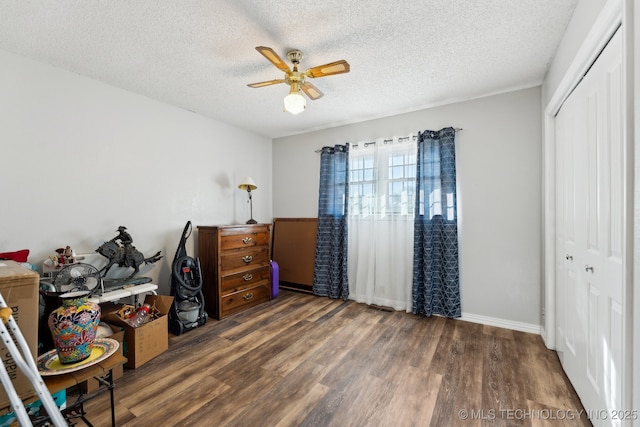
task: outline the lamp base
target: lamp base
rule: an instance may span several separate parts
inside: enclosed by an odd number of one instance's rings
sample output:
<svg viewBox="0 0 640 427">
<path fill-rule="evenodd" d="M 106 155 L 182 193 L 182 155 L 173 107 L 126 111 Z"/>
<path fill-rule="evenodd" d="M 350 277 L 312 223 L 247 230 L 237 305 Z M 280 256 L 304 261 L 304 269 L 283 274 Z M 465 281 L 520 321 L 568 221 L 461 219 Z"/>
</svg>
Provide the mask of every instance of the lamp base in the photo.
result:
<svg viewBox="0 0 640 427">
<path fill-rule="evenodd" d="M 247 221 L 246 224 L 257 224 L 257 221 L 253 219 L 251 219 Z"/>
</svg>

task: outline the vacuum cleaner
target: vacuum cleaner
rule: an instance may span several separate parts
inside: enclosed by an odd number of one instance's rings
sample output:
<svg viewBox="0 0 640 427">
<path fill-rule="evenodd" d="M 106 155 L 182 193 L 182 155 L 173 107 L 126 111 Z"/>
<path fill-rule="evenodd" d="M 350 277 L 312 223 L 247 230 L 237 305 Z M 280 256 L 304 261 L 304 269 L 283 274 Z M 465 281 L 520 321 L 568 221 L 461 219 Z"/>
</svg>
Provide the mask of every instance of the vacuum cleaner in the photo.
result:
<svg viewBox="0 0 640 427">
<path fill-rule="evenodd" d="M 199 259 L 187 256 L 186 243 L 192 231 L 192 226 L 189 220 L 184 229 L 172 264 L 171 287 L 171 294 L 174 298 L 169 314 L 169 329 L 175 335 L 180 335 L 185 332 L 205 324 L 208 318 L 204 305 L 204 297 L 202 291 L 202 277 Z"/>
</svg>

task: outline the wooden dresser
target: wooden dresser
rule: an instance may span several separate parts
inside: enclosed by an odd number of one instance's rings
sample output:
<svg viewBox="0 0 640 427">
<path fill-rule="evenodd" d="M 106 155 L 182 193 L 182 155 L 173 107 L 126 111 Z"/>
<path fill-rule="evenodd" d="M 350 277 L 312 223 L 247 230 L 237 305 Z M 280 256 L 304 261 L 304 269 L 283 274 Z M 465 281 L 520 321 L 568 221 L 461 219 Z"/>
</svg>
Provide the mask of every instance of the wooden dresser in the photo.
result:
<svg viewBox="0 0 640 427">
<path fill-rule="evenodd" d="M 255 225 L 206 226 L 198 226 L 198 256 L 200 260 L 203 280 L 203 291 L 206 310 L 211 317 L 221 319 L 271 299 L 270 266 L 270 224 L 257 224 Z"/>
</svg>

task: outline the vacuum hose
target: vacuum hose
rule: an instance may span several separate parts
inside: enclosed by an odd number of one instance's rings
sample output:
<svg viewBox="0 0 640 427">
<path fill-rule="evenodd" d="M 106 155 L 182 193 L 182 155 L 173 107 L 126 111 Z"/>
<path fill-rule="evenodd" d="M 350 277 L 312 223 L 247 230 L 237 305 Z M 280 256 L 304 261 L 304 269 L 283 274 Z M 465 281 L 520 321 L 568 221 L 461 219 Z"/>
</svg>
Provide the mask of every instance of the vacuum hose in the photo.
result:
<svg viewBox="0 0 640 427">
<path fill-rule="evenodd" d="M 179 285 L 190 291 L 199 291 L 202 285 L 200 275 L 199 266 L 193 258 L 188 256 L 184 256 L 177 259 L 173 264 L 173 275 Z"/>
</svg>

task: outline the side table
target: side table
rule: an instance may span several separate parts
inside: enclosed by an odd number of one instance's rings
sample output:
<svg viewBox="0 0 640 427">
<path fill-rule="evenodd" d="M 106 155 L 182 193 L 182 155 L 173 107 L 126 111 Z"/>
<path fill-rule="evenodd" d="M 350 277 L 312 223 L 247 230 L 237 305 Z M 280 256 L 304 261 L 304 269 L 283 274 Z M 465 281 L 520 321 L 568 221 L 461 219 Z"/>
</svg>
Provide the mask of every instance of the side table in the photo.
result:
<svg viewBox="0 0 640 427">
<path fill-rule="evenodd" d="M 116 427 L 115 416 L 115 405 L 114 390 L 115 386 L 112 376 L 112 369 L 126 363 L 128 359 L 117 352 L 106 359 L 98 363 L 76 371 L 65 374 L 48 376 L 43 377 L 46 386 L 52 394 L 71 387 L 79 385 L 91 378 L 96 378 L 100 384 L 99 388 L 93 392 L 86 394 L 82 392 L 82 388 L 78 386 L 79 394 L 77 398 L 74 402 L 67 402 L 67 408 L 61 411 L 64 417 L 67 418 L 78 416 L 88 425 L 93 426 L 86 417 L 84 409 L 84 403 L 108 391 L 110 395 L 111 415 L 112 427 Z M 43 418 L 34 420 L 34 426 L 42 425 L 48 420 Z"/>
</svg>

